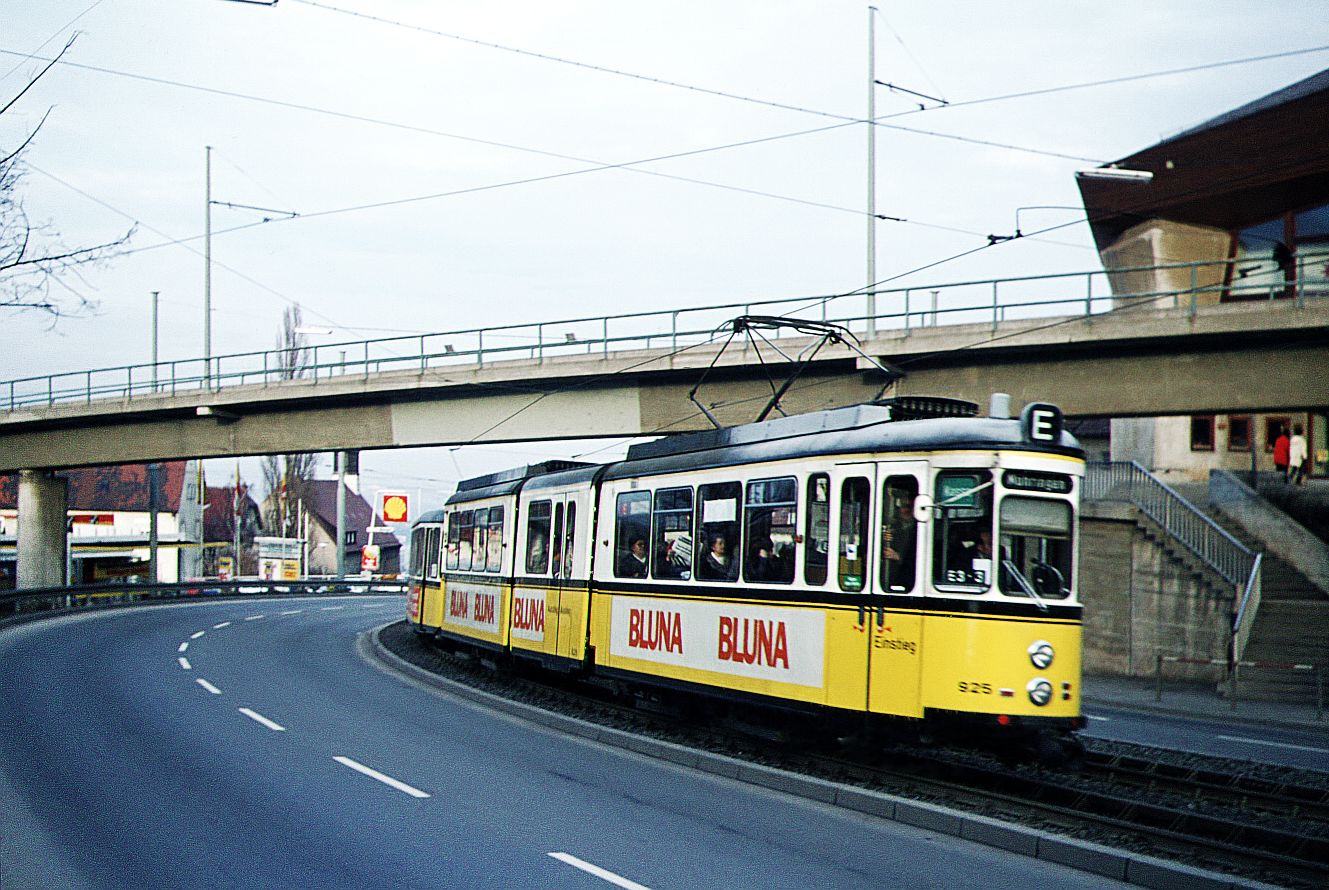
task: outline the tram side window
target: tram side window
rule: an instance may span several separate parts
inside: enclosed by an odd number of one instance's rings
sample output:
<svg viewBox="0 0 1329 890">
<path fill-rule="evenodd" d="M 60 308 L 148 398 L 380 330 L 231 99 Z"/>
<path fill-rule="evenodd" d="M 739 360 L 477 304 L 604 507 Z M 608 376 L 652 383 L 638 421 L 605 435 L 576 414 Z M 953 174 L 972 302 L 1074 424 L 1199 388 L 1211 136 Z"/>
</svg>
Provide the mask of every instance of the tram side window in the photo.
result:
<svg viewBox="0 0 1329 890">
<path fill-rule="evenodd" d="M 1002 593 L 1014 596 L 1027 596 L 1030 588 L 1038 597 L 1059 599 L 1069 597 L 1072 574 L 1073 538 L 1072 506 L 1069 502 L 1049 499 L 1007 496 L 1001 501 L 999 526 L 1002 559 L 1009 562 L 1000 576 Z"/>
<path fill-rule="evenodd" d="M 650 532 L 651 496 L 650 491 L 636 491 L 619 494 L 616 505 L 615 558 L 615 573 L 616 577 L 639 578 L 646 577 L 648 561 L 647 544 Z"/>
<path fill-rule="evenodd" d="M 915 499 L 918 493 L 918 480 L 913 476 L 889 476 L 883 488 L 881 549 L 881 590 L 896 593 L 912 591 L 915 585 L 917 554 L 917 528 L 913 511 Z"/>
<path fill-rule="evenodd" d="M 470 568 L 473 571 L 484 571 L 487 547 L 488 515 L 488 508 L 482 508 L 474 511 L 474 519 L 472 529 L 472 552 Z"/>
<path fill-rule="evenodd" d="M 690 579 L 693 550 L 692 526 L 693 492 L 690 487 L 658 490 L 655 497 L 652 576 L 657 579 L 682 580 Z"/>
<path fill-rule="evenodd" d="M 452 514 L 448 518 L 446 540 L 445 569 L 450 570 L 456 570 L 458 566 L 459 542 L 459 526 L 456 514 Z"/>
<path fill-rule="evenodd" d="M 422 528 L 417 528 L 412 531 L 410 542 L 410 572 L 411 576 L 416 577 L 423 576 L 422 563 L 422 550 L 421 539 L 425 530 Z"/>
<path fill-rule="evenodd" d="M 548 571 L 549 559 L 548 545 L 550 537 L 551 502 L 547 500 L 532 502 L 528 508 L 527 547 L 525 558 L 525 570 L 527 574 L 544 574 Z"/>
<path fill-rule="evenodd" d="M 562 557 L 562 577 L 570 578 L 572 574 L 575 536 L 576 510 L 576 503 L 568 503 L 566 514 L 566 523 L 563 536 Z"/>
<path fill-rule="evenodd" d="M 439 553 L 442 527 L 429 528 L 423 539 L 422 566 L 428 579 L 437 580 L 440 575 L 440 558 Z"/>
<path fill-rule="evenodd" d="M 487 552 L 485 570 L 491 572 L 501 571 L 502 565 L 503 534 L 504 526 L 504 508 L 500 506 L 490 507 L 488 522 Z"/>
<path fill-rule="evenodd" d="M 698 493 L 700 519 L 699 524 L 701 545 L 695 555 L 695 574 L 700 580 L 721 581 L 736 581 L 738 577 L 741 548 L 739 517 L 742 488 L 740 483 L 728 482 L 699 486 Z"/>
<path fill-rule="evenodd" d="M 564 505 L 560 503 L 554 506 L 554 518 L 551 539 L 552 575 L 559 578 L 562 567 L 563 515 Z"/>
<path fill-rule="evenodd" d="M 843 480 L 840 497 L 840 520 L 838 578 L 840 589 L 849 592 L 858 592 L 865 588 L 869 570 L 868 557 L 868 536 L 871 511 L 870 507 L 871 487 L 868 479 L 864 477 L 854 477 Z"/>
<path fill-rule="evenodd" d="M 744 580 L 751 583 L 793 583 L 796 551 L 797 480 L 790 478 L 752 481 L 748 483 L 745 504 L 745 517 L 747 552 L 744 564 Z"/>
<path fill-rule="evenodd" d="M 807 488 L 807 501 L 805 566 L 804 581 L 811 586 L 822 586 L 826 581 L 828 573 L 829 553 L 830 483 L 827 474 L 815 474 L 809 477 Z"/>
<path fill-rule="evenodd" d="M 458 555 L 457 570 L 468 571 L 471 566 L 472 555 L 474 515 L 472 511 L 460 511 L 455 514 L 453 520 L 456 524 L 458 533 Z"/>
<path fill-rule="evenodd" d="M 995 569 L 993 553 L 992 477 L 989 471 L 968 470 L 942 472 L 937 478 L 935 494 L 934 550 L 933 565 L 934 583 L 942 589 L 979 593 L 986 591 L 992 584 Z"/>
</svg>

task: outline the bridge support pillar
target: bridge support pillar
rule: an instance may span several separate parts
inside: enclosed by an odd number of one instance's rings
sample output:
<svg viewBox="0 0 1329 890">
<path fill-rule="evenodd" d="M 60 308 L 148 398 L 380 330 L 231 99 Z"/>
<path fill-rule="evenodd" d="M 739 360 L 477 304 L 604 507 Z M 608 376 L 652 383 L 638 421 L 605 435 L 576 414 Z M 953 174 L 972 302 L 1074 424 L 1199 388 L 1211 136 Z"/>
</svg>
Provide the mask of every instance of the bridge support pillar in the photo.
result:
<svg viewBox="0 0 1329 890">
<path fill-rule="evenodd" d="M 64 586 L 67 582 L 67 512 L 68 480 L 46 471 L 20 470 L 17 505 L 18 516 L 17 555 L 17 588 L 22 589 Z"/>
</svg>

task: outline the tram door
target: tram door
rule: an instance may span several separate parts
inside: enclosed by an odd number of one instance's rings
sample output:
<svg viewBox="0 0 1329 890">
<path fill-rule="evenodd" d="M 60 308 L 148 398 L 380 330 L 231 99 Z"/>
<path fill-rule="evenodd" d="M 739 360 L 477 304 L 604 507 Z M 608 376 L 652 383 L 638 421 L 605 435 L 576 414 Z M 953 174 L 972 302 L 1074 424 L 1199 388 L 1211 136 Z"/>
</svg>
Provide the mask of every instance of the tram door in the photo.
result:
<svg viewBox="0 0 1329 890">
<path fill-rule="evenodd" d="M 920 687 L 923 625 L 921 608 L 926 525 L 915 521 L 914 500 L 922 492 L 927 492 L 928 464 L 921 461 L 883 462 L 877 465 L 872 539 L 877 541 L 870 599 L 868 682 L 868 711 L 913 717 L 922 715 Z"/>
<path fill-rule="evenodd" d="M 555 642 L 551 651 L 561 656 L 581 659 L 585 632 L 584 620 L 587 591 L 585 546 L 579 539 L 585 509 L 579 509 L 577 493 L 554 496 L 551 535 L 551 583 L 547 595 L 546 635 Z"/>
</svg>

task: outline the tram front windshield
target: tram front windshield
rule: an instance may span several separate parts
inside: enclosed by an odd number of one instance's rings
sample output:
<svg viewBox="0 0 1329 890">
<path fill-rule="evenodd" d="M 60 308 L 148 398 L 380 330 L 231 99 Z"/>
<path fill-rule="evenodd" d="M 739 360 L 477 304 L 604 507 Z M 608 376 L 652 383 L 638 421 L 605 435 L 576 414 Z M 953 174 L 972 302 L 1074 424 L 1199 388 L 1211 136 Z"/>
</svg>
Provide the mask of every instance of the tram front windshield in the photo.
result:
<svg viewBox="0 0 1329 890">
<path fill-rule="evenodd" d="M 1063 599 L 1071 595 L 1073 544 L 1073 508 L 1068 500 L 1007 494 L 999 500 L 999 515 L 994 516 L 994 478 L 988 470 L 947 471 L 938 475 L 935 488 L 936 520 L 934 527 L 933 578 L 937 590 L 976 594 L 987 593 L 995 582 L 1003 595 L 1041 599 Z"/>
</svg>

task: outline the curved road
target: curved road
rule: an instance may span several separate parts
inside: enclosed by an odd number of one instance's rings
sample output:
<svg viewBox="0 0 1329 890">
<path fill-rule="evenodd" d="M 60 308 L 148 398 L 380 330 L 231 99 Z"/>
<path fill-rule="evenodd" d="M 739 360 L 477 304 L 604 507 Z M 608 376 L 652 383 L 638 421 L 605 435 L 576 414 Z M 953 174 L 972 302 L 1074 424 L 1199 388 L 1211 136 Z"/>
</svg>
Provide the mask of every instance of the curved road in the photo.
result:
<svg viewBox="0 0 1329 890">
<path fill-rule="evenodd" d="M 0 632 L 0 885 L 7 889 L 46 887 L 568 887 L 572 888 L 873 887 L 1096 888 L 1111 884 L 1103 878 L 705 775 L 516 722 L 376 669 L 357 655 L 356 636 L 402 614 L 401 597 L 207 602 L 123 610 L 33 623 Z"/>
</svg>

